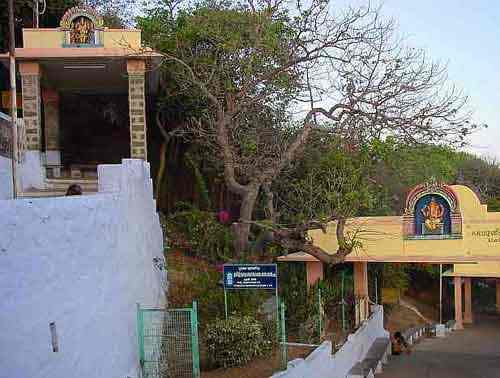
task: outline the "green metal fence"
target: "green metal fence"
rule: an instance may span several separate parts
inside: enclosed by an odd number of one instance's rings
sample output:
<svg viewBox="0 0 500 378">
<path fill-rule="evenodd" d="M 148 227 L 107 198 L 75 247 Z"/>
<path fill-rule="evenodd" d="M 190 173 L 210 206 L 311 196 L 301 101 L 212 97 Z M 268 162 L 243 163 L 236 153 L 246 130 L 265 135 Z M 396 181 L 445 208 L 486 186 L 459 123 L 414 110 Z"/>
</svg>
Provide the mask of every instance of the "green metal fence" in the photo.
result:
<svg viewBox="0 0 500 378">
<path fill-rule="evenodd" d="M 192 308 L 176 309 L 150 309 L 142 308 L 138 304 L 137 315 L 139 350 L 139 355 L 143 378 L 183 378 L 200 377 L 197 309 L 197 303 L 193 302 Z"/>
<path fill-rule="evenodd" d="M 311 332 L 314 337 L 305 339 L 301 337 L 300 332 L 296 329 L 292 329 L 286 324 L 289 320 L 286 316 L 288 310 L 283 298 L 278 298 L 278 339 L 280 347 L 280 366 L 282 370 L 286 369 L 288 360 L 295 359 L 297 347 L 303 353 L 304 349 L 311 348 L 311 351 L 318 346 L 325 340 L 326 323 L 326 317 L 321 289 L 322 288 L 318 288 L 317 294 L 314 294 L 313 322 Z"/>
<path fill-rule="evenodd" d="M 285 303 L 279 300 L 279 297 L 277 297 L 278 307 L 278 342 L 280 346 L 280 366 L 282 370 L 286 370 L 288 359 L 288 352 L 286 324 L 285 309 L 286 311 Z"/>
</svg>

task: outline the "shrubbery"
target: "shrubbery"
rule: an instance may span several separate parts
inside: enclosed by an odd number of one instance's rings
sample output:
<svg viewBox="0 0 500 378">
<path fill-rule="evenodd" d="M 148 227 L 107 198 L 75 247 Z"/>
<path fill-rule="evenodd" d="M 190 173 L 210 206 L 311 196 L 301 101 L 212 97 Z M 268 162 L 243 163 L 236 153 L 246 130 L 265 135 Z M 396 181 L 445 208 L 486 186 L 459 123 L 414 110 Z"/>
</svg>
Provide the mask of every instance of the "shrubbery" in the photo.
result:
<svg viewBox="0 0 500 378">
<path fill-rule="evenodd" d="M 168 216 L 165 221 L 165 230 L 168 236 L 167 242 L 168 248 L 175 248 L 186 249 L 193 255 L 214 263 L 229 261 L 233 256 L 233 237 L 229 228 L 218 221 L 215 214 L 210 212 L 200 210 L 188 204 L 178 202 L 177 207 L 178 211 Z"/>
<path fill-rule="evenodd" d="M 227 320 L 220 319 L 208 325 L 205 334 L 208 353 L 211 360 L 215 365 L 226 368 L 228 367 L 244 365 L 256 357 L 268 354 L 272 349 L 274 338 L 276 328 L 272 328 L 271 324 L 265 324 L 250 316 L 238 316 L 232 315 Z"/>
</svg>

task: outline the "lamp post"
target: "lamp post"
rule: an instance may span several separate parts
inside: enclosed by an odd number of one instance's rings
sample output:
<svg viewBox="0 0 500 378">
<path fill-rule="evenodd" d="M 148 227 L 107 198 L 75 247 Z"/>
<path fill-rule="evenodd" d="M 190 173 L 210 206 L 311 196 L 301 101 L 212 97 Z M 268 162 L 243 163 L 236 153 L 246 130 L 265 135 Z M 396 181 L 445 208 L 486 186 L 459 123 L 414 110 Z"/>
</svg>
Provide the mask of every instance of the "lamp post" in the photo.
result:
<svg viewBox="0 0 500 378">
<path fill-rule="evenodd" d="M 17 186 L 17 178 L 16 180 L 17 172 L 18 147 L 17 118 L 17 106 L 16 85 L 15 62 L 15 38 L 14 15 L 14 0 L 8 0 L 9 26 L 9 49 L 10 71 L 11 101 L 11 110 L 12 140 L 12 174 L 13 196 L 15 199 L 18 193 Z"/>
</svg>

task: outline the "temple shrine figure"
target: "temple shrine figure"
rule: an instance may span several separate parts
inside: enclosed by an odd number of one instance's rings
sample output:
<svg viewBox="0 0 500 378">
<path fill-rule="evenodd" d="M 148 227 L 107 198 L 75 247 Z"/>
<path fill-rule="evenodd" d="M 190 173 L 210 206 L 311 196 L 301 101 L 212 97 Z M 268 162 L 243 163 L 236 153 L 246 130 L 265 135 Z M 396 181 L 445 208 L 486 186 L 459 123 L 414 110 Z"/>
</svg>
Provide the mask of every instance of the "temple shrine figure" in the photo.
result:
<svg viewBox="0 0 500 378">
<path fill-rule="evenodd" d="M 427 230 L 434 233 L 441 229 L 443 224 L 444 207 L 435 200 L 435 197 L 431 197 L 430 202 L 425 207 L 421 209 L 421 212 L 424 217 L 424 225 Z"/>
<path fill-rule="evenodd" d="M 85 6 L 78 6 L 65 11 L 58 28 L 24 28 L 22 48 L 16 48 L 16 59 L 19 87 L 17 98 L 20 99 L 17 125 L 22 125 L 23 140 L 18 142 L 24 146 L 18 174 L 20 196 L 29 197 L 64 195 L 70 184 L 79 184 L 85 194 L 98 191 L 98 166 L 105 164 L 118 164 L 125 158 L 147 159 L 147 103 L 152 104 L 158 87 L 158 72 L 147 68 L 158 65 L 160 55 L 141 45 L 141 31 L 137 29 L 116 29 L 107 27 L 102 17 L 94 10 Z M 9 58 L 7 54 L 0 54 L 0 69 L 8 72 Z M 9 106 L 0 106 L 0 112 L 9 113 Z M 9 82 L 2 82 L 0 87 L 7 88 Z"/>
<path fill-rule="evenodd" d="M 92 37 L 94 26 L 92 22 L 89 18 L 84 17 L 80 17 L 72 23 L 72 27 L 70 33 L 71 43 L 76 44 L 88 44 L 92 42 Z"/>
</svg>

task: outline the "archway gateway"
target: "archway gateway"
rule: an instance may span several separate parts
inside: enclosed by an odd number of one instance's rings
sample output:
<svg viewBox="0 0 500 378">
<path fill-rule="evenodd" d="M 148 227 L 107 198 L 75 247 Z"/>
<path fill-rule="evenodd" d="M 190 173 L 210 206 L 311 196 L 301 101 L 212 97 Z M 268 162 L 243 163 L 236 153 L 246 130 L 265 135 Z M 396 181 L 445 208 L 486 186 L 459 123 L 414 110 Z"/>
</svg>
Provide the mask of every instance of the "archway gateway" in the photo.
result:
<svg viewBox="0 0 500 378">
<path fill-rule="evenodd" d="M 453 264 L 454 269 L 444 275 L 454 277 L 455 287 L 455 315 L 457 328 L 463 327 L 463 322 L 472 322 L 471 277 L 500 277 L 500 212 L 487 212 L 487 206 L 481 203 L 477 195 L 469 187 L 461 185 L 448 185 L 432 181 L 413 188 L 407 198 L 404 214 L 399 216 L 359 217 L 348 220 L 346 227 L 346 234 L 357 238 L 362 243 L 344 260 L 354 264 L 354 292 L 356 296 L 368 298 L 367 263 L 410 263 Z M 279 262 L 301 261 L 306 263 L 307 271 L 307 281 L 310 286 L 323 277 L 323 264 L 312 256 L 300 252 L 278 257 Z M 335 223 L 330 223 L 325 234 L 320 230 L 314 230 L 309 233 L 313 243 L 329 253 L 334 254 L 338 248 Z M 462 315 L 462 282 L 465 288 L 465 316 Z M 497 284 L 497 308 L 500 308 L 500 284 Z"/>
</svg>

